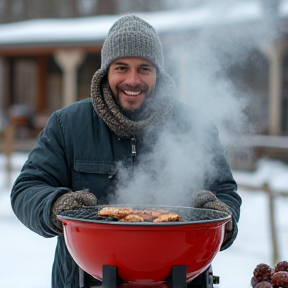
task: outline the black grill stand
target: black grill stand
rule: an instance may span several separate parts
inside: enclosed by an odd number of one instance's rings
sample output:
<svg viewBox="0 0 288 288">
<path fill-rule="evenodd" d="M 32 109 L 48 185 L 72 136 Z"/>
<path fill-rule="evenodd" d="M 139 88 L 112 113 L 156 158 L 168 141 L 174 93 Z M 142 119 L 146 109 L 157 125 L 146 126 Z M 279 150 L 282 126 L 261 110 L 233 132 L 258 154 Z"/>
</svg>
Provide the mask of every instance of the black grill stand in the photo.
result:
<svg viewBox="0 0 288 288">
<path fill-rule="evenodd" d="M 178 266 L 173 266 L 171 270 L 171 275 L 165 284 L 166 284 L 167 288 L 213 288 L 213 284 L 219 284 L 219 277 L 213 276 L 212 269 L 211 265 L 201 274 L 189 283 L 186 283 L 186 276 L 187 274 L 185 265 L 180 265 Z M 103 277 L 102 282 L 95 279 L 79 268 L 79 288 L 92 288 L 96 287 L 109 288 L 121 288 L 123 283 L 119 278 L 117 274 L 117 267 L 114 266 L 104 265 L 102 269 Z M 124 286 L 128 288 L 127 284 Z M 148 287 L 153 287 L 152 285 Z"/>
</svg>

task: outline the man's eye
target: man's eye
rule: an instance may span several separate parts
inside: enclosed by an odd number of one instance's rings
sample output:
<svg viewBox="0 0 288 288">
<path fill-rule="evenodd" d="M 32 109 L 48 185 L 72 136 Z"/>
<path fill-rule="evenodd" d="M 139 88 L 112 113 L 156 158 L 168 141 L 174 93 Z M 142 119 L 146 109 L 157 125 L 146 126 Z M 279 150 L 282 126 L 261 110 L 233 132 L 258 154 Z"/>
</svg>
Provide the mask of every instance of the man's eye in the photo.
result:
<svg viewBox="0 0 288 288">
<path fill-rule="evenodd" d="M 148 67 L 142 67 L 141 70 L 146 73 L 150 72 L 152 70 Z"/>
<path fill-rule="evenodd" d="M 115 70 L 122 71 L 126 70 L 126 67 L 122 66 L 118 66 L 118 68 L 117 66 Z"/>
</svg>

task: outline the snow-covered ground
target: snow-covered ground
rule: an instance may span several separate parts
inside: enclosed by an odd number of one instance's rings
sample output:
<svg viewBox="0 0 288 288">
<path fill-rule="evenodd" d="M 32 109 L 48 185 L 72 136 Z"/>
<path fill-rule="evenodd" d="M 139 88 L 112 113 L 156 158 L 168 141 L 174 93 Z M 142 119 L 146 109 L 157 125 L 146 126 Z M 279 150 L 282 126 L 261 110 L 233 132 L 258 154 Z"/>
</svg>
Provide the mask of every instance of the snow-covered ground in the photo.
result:
<svg viewBox="0 0 288 288">
<path fill-rule="evenodd" d="M 29 230 L 16 218 L 11 209 L 9 196 L 12 184 L 27 156 L 25 153 L 14 153 L 11 160 L 13 169 L 10 176 L 5 172 L 6 157 L 0 153 L 0 223 L 1 227 L 0 246 L 0 288 L 50 288 L 50 277 L 56 239 L 45 239 Z M 272 249 L 269 221 L 268 196 L 260 190 L 253 191 L 238 189 L 243 201 L 238 237 L 230 248 L 217 254 L 212 264 L 214 275 L 220 276 L 220 285 L 214 285 L 223 288 L 242 288 L 249 287 L 253 271 L 257 264 L 263 262 L 273 266 Z M 234 176 L 239 183 L 256 186 L 265 182 L 278 191 L 288 191 L 288 166 L 278 161 L 261 160 L 258 164 L 258 169 L 254 172 L 234 171 Z M 275 202 L 276 208 L 276 220 L 280 259 L 288 261 L 288 198 L 277 197 Z"/>
</svg>

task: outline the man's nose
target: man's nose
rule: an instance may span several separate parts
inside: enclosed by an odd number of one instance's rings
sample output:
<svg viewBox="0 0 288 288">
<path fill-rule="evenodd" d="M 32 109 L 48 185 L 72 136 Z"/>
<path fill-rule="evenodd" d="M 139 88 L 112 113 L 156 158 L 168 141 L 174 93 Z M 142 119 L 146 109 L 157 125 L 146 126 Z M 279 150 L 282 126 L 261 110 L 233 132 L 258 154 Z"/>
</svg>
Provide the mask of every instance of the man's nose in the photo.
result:
<svg viewBox="0 0 288 288">
<path fill-rule="evenodd" d="M 136 71 L 138 70 L 131 70 L 128 74 L 127 76 L 126 83 L 131 86 L 134 87 L 141 83 L 139 75 L 140 74 Z"/>
</svg>

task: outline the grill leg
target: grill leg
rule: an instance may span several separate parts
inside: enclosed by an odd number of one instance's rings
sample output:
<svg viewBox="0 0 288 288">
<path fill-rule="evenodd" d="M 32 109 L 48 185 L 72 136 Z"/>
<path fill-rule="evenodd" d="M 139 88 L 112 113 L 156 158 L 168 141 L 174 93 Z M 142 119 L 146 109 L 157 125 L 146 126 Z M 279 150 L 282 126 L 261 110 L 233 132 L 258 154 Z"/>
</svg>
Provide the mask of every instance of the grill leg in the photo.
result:
<svg viewBox="0 0 288 288">
<path fill-rule="evenodd" d="M 102 287 L 105 288 L 117 288 L 118 280 L 117 271 L 117 267 L 113 266 L 105 265 L 103 265 L 102 270 L 103 276 L 102 283 Z"/>
<path fill-rule="evenodd" d="M 85 280 L 85 274 L 84 270 L 79 267 L 79 287 L 82 288 L 90 288 L 90 285 L 87 284 Z"/>
<path fill-rule="evenodd" d="M 184 265 L 180 265 L 178 266 L 173 266 L 172 269 L 172 287 L 175 288 L 186 288 L 187 286 L 186 280 L 187 274 L 187 267 Z"/>
<path fill-rule="evenodd" d="M 207 269 L 194 279 L 186 285 L 188 286 L 186 287 L 197 288 L 213 288 L 213 284 L 219 284 L 219 277 L 217 276 L 213 276 L 212 266 L 210 265 Z"/>
</svg>

